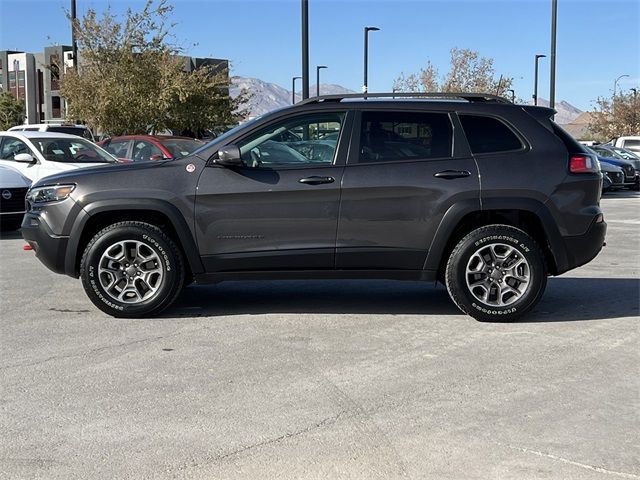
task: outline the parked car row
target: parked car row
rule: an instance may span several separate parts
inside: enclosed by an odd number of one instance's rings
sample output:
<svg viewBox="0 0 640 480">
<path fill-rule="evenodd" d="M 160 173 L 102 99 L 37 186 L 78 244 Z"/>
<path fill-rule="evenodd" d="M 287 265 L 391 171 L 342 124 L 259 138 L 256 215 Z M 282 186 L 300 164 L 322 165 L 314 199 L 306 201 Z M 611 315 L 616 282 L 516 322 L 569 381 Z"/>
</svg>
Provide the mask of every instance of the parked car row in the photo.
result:
<svg viewBox="0 0 640 480">
<path fill-rule="evenodd" d="M 640 190 L 640 157 L 635 156 L 632 152 L 612 147 L 607 147 L 599 145 L 589 147 L 585 146 L 586 149 L 597 156 L 603 173 L 603 191 L 624 188 L 628 188 L 636 190 Z"/>
<path fill-rule="evenodd" d="M 187 155 L 201 146 L 203 142 L 186 137 L 168 136 L 126 136 L 109 138 L 97 144 L 93 143 L 94 138 L 90 130 L 84 125 L 50 124 L 20 125 L 0 133 L 0 227 L 3 231 L 19 229 L 25 210 L 25 196 L 31 184 L 41 178 L 73 169 L 109 164 L 176 159 Z"/>
</svg>

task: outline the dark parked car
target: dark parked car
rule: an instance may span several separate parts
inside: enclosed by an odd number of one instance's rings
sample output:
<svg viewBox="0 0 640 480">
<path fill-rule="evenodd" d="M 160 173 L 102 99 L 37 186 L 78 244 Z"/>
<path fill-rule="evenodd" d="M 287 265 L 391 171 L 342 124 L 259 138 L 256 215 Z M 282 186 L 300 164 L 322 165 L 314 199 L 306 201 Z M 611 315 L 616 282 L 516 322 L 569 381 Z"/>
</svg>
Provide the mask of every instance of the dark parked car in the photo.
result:
<svg viewBox="0 0 640 480">
<path fill-rule="evenodd" d="M 170 161 L 144 162 L 61 174 L 38 181 L 28 193 L 28 210 L 22 226 L 23 234 L 41 261 L 53 271 L 81 278 L 86 293 L 98 308 L 116 317 L 154 316 L 173 303 L 185 284 L 245 279 L 352 278 L 443 281 L 458 308 L 479 320 L 513 321 L 534 307 L 544 292 L 548 275 L 559 275 L 592 260 L 602 248 L 607 228 L 599 204 L 603 179 L 597 159 L 552 121 L 553 109 L 515 104 L 489 94 L 391 94 L 320 96 L 265 115 L 228 132 L 185 157 Z M 314 154 L 313 142 L 321 146 L 322 154 Z"/>
<path fill-rule="evenodd" d="M 618 167 L 624 171 L 624 187 L 629 188 L 637 189 L 640 181 L 640 172 L 637 171 L 631 161 L 615 158 L 605 156 L 601 156 L 596 150 L 591 147 L 585 147 L 588 151 L 596 155 L 600 164 L 606 163 Z"/>
<path fill-rule="evenodd" d="M 613 190 L 617 190 L 625 187 L 625 182 L 624 184 L 625 177 L 624 171 L 620 168 L 613 165 L 605 162 L 600 162 L 600 168 L 603 174 L 603 184 L 602 188 L 603 192 Z"/>
<path fill-rule="evenodd" d="M 189 137 L 150 135 L 133 135 L 129 136 L 119 136 L 106 139 L 97 144 L 119 159 L 124 160 L 129 160 L 135 162 L 142 161 L 170 159 L 176 159 L 187 155 L 204 144 L 199 141 Z"/>
<path fill-rule="evenodd" d="M 635 182 L 634 187 L 636 190 L 640 190 L 640 156 L 633 152 L 625 149 L 608 145 L 595 145 L 591 147 L 599 156 L 628 161 L 632 164 L 635 170 Z"/>
</svg>

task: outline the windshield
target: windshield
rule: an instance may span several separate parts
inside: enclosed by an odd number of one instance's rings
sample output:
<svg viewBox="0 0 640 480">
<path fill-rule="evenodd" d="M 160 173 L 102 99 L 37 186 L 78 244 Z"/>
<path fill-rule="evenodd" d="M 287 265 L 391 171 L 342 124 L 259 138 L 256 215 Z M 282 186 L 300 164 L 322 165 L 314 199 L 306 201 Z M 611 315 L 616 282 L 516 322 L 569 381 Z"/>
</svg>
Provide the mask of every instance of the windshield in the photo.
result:
<svg viewBox="0 0 640 480">
<path fill-rule="evenodd" d="M 171 138 L 167 139 L 162 139 L 161 142 L 164 147 L 170 152 L 173 159 L 175 159 L 186 156 L 203 145 L 203 142 L 193 139 L 178 139 Z"/>
<path fill-rule="evenodd" d="M 633 160 L 640 159 L 640 157 L 632 152 L 630 151 L 619 148 L 612 148 L 612 150 L 618 154 L 621 158 L 629 160 Z"/>
<path fill-rule="evenodd" d="M 230 137 L 237 133 L 240 129 L 244 129 L 250 127 L 256 123 L 264 117 L 264 114 L 249 121 L 243 123 L 235 127 L 202 146 L 193 152 L 196 155 L 205 150 L 211 145 L 215 143 L 221 143 L 221 145 L 224 145 L 225 140 Z"/>
<path fill-rule="evenodd" d="M 31 142 L 35 145 L 46 160 L 55 162 L 70 163 L 116 163 L 116 159 L 108 153 L 87 140 L 79 138 L 30 138 Z"/>
</svg>

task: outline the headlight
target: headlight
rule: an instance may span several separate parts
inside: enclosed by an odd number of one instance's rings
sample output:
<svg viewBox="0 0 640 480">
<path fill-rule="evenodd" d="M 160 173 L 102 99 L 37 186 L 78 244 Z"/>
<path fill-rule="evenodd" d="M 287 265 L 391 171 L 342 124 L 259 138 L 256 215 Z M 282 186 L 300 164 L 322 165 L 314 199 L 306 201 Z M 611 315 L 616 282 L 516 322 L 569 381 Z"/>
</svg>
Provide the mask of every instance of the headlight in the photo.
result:
<svg viewBox="0 0 640 480">
<path fill-rule="evenodd" d="M 69 185 L 61 185 L 40 187 L 32 188 L 27 195 L 27 200 L 37 204 L 61 201 L 67 198 L 75 188 L 75 185 L 71 184 Z"/>
</svg>

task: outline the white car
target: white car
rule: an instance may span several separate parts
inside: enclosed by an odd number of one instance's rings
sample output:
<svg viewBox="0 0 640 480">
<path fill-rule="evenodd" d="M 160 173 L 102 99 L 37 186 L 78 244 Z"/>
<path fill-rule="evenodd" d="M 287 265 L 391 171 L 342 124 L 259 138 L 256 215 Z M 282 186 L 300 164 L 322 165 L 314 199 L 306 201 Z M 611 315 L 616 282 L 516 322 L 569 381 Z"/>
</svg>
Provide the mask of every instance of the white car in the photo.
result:
<svg viewBox="0 0 640 480">
<path fill-rule="evenodd" d="M 27 191 L 31 184 L 28 178 L 25 177 L 16 170 L 10 167 L 2 165 L 0 168 L 0 230 L 5 231 L 15 230 L 20 228 L 25 211 L 25 198 Z"/>
<path fill-rule="evenodd" d="M 626 149 L 631 151 L 637 154 L 640 153 L 640 136 L 622 136 L 624 137 L 619 137 L 611 142 L 613 146 Z"/>
<path fill-rule="evenodd" d="M 12 127 L 7 130 L 10 131 L 35 131 L 71 134 L 79 136 L 95 142 L 95 139 L 90 129 L 84 125 L 77 124 L 55 123 L 48 124 L 25 124 Z"/>
<path fill-rule="evenodd" d="M 74 135 L 34 131 L 6 131 L 0 133 L 0 165 L 11 166 L 33 182 L 43 177 L 73 169 L 108 164 L 117 162 L 116 158 L 90 141 Z"/>
</svg>

